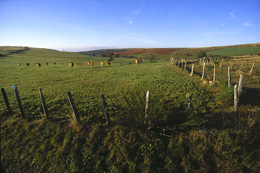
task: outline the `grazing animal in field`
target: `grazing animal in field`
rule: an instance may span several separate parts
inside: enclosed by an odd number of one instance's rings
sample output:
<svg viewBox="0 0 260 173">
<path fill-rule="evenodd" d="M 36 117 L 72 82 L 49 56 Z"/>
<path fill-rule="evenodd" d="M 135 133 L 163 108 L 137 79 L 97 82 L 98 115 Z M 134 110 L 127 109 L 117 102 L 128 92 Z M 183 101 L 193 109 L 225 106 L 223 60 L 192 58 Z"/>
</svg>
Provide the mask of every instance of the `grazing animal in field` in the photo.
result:
<svg viewBox="0 0 260 173">
<path fill-rule="evenodd" d="M 138 58 L 137 60 L 136 58 L 135 63 L 138 64 L 139 62 Z"/>
<path fill-rule="evenodd" d="M 27 66 L 29 66 L 29 63 L 26 63 Z"/>
<path fill-rule="evenodd" d="M 18 66 L 21 66 L 21 63 L 18 63 Z"/>
<path fill-rule="evenodd" d="M 73 62 L 70 62 L 69 65 L 71 67 L 73 67 L 74 66 Z"/>
<path fill-rule="evenodd" d="M 139 60 L 139 63 L 142 63 L 142 58 L 137 59 Z"/>
<path fill-rule="evenodd" d="M 41 67 L 41 64 L 39 63 L 37 63 L 37 67 Z"/>
<path fill-rule="evenodd" d="M 104 66 L 104 62 L 102 60 L 101 62 L 101 66 Z"/>
<path fill-rule="evenodd" d="M 89 66 L 91 67 L 95 65 L 94 64 L 93 62 L 89 62 Z"/>
<path fill-rule="evenodd" d="M 46 62 L 47 67 L 48 66 L 48 62 Z"/>
<path fill-rule="evenodd" d="M 80 66 L 82 66 L 82 63 L 77 64 Z"/>
<path fill-rule="evenodd" d="M 108 61 L 107 60 L 107 65 L 111 66 L 110 65 L 110 63 L 112 62 Z"/>
<path fill-rule="evenodd" d="M 90 62 L 88 62 L 88 65 L 90 65 Z"/>
<path fill-rule="evenodd" d="M 56 62 L 54 62 L 54 65 L 56 65 Z"/>
</svg>

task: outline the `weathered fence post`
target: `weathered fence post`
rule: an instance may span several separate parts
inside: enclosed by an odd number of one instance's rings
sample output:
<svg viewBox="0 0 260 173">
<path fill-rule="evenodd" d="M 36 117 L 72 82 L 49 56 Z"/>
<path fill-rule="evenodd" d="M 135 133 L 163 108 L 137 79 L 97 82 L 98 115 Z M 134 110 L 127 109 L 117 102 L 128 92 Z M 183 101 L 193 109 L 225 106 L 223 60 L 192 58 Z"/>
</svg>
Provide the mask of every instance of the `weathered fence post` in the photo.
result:
<svg viewBox="0 0 260 173">
<path fill-rule="evenodd" d="M 192 67 L 190 76 L 193 76 L 194 64 L 192 64 Z"/>
<path fill-rule="evenodd" d="M 70 104 L 73 111 L 73 119 L 77 121 L 79 121 L 78 111 L 77 110 L 73 101 L 73 100 L 72 96 L 70 92 L 67 93 Z"/>
<path fill-rule="evenodd" d="M 172 58 L 170 58 L 170 65 L 173 66 L 174 64 L 174 59 Z"/>
<path fill-rule="evenodd" d="M 238 111 L 238 95 L 237 88 L 237 84 L 235 84 L 234 87 L 234 116 L 236 122 Z"/>
<path fill-rule="evenodd" d="M 16 85 L 13 85 L 12 87 L 14 90 L 16 97 L 18 103 L 22 118 L 26 119 L 24 118 L 26 118 L 22 105 L 19 95 L 18 90 Z"/>
<path fill-rule="evenodd" d="M 213 83 L 215 83 L 216 79 L 216 65 L 214 63 L 214 68 L 213 79 Z"/>
<path fill-rule="evenodd" d="M 231 66 L 229 66 L 228 69 L 228 88 L 230 88 L 231 84 Z"/>
<path fill-rule="evenodd" d="M 107 122 L 106 122 L 108 126 L 111 124 L 110 119 L 110 115 L 108 113 L 107 109 L 107 105 L 104 94 L 101 94 L 101 98 L 103 106 L 104 113 L 106 118 Z"/>
<path fill-rule="evenodd" d="M 186 99 L 189 112 L 191 113 L 192 109 L 191 105 L 191 101 L 192 95 L 191 95 L 187 93 L 186 95 Z"/>
<path fill-rule="evenodd" d="M 7 95 L 4 88 L 1 88 L 1 90 L 6 106 L 9 113 L 12 113 L 10 105 L 8 99 Z"/>
<path fill-rule="evenodd" d="M 205 71 L 205 61 L 203 64 L 203 70 L 201 80 L 204 79 Z"/>
<path fill-rule="evenodd" d="M 149 102 L 149 98 L 150 94 L 148 90 L 146 94 L 146 98 L 145 111 L 145 121 L 147 119 L 148 115 Z"/>
<path fill-rule="evenodd" d="M 238 100 L 240 97 L 242 92 L 243 78 L 243 74 L 241 74 L 239 79 L 238 88 Z"/>
<path fill-rule="evenodd" d="M 250 75 L 252 75 L 253 70 L 255 62 L 252 64 L 252 66 L 250 71 Z"/>
<path fill-rule="evenodd" d="M 222 59 L 220 63 L 220 68 L 222 68 L 223 58 Z"/>
<path fill-rule="evenodd" d="M 44 115 L 47 117 L 45 118 L 49 118 L 49 112 L 48 112 L 44 97 L 42 91 L 40 87 L 39 90 L 40 97 L 42 104 L 42 108 L 44 112 Z"/>
</svg>

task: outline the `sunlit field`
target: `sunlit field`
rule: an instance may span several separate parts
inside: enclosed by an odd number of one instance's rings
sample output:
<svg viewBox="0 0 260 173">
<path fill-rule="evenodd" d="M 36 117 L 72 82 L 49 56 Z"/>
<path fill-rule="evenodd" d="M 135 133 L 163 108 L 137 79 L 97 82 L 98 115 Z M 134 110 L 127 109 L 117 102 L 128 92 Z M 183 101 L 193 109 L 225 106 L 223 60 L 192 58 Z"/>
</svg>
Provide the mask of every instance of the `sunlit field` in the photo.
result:
<svg viewBox="0 0 260 173">
<path fill-rule="evenodd" d="M 244 172 L 260 170 L 260 157 L 259 148 L 260 138 L 259 134 L 260 106 L 256 104 L 248 102 L 246 89 L 242 94 L 238 116 L 234 116 L 233 109 L 233 86 L 228 88 L 224 77 L 227 65 L 223 65 L 223 69 L 218 69 L 221 75 L 215 85 L 204 84 L 198 73 L 191 77 L 189 71 L 169 65 L 169 57 L 175 54 L 158 55 L 158 59 L 152 62 L 141 54 L 135 57 L 143 57 L 142 63 L 135 64 L 135 58 L 124 58 L 92 56 L 79 53 L 74 53 L 34 48 L 30 48 L 21 52 L 6 54 L 0 57 L 0 67 L 1 87 L 6 91 L 12 112 L 8 112 L 2 95 L 0 100 L 1 130 L 1 171 L 6 172 L 20 171 L 26 172 L 158 172 Z M 72 118 L 73 114 L 68 97 L 67 92 L 71 92 L 80 120 L 76 121 Z M 111 118 L 111 124 L 107 126 L 101 99 L 101 93 L 106 97 L 108 113 Z M 26 119 L 22 118 L 12 85 L 17 86 Z M 257 61 L 254 72 L 246 81 L 257 85 L 259 78 L 259 65 Z M 44 96 L 49 114 L 49 119 L 44 115 L 39 94 L 39 88 L 41 88 Z M 199 59 L 195 59 L 197 73 L 201 72 L 201 65 Z M 148 109 L 146 110 L 146 91 L 150 92 Z M 208 78 L 213 66 L 207 66 L 206 70 Z M 251 65 L 251 60 L 244 68 L 249 72 Z M 187 95 L 191 96 L 191 108 L 188 105 Z M 224 60 L 229 63 L 237 60 L 233 58 Z M 234 68 L 235 79 L 233 85 L 239 76 Z M 90 67 L 87 62 L 94 62 L 94 66 Z M 107 60 L 111 60 L 111 66 L 106 64 Z M 74 63 L 74 67 L 69 66 L 70 61 Z M 234 67 L 239 68 L 239 63 L 235 63 Z M 216 63 L 220 64 L 221 56 Z M 217 51 L 210 53 L 219 55 Z M 41 67 L 37 67 L 37 63 L 41 63 Z M 104 66 L 99 63 L 105 61 Z M 193 56 L 186 59 L 194 59 Z M 76 64 L 81 62 L 82 66 Z"/>
</svg>

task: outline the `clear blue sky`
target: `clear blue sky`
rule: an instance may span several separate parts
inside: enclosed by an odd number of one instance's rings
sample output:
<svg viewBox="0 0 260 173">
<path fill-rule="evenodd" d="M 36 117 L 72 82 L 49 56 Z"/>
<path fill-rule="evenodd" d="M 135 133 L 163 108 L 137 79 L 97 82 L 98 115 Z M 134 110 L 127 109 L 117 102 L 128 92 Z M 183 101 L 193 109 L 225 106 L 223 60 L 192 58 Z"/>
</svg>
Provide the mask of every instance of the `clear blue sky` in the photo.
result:
<svg viewBox="0 0 260 173">
<path fill-rule="evenodd" d="M 0 45 L 38 47 L 72 51 L 84 50 L 100 48 L 127 48 L 196 47 L 202 47 L 254 43 L 260 43 L 260 0 L 0 0 Z"/>
</svg>

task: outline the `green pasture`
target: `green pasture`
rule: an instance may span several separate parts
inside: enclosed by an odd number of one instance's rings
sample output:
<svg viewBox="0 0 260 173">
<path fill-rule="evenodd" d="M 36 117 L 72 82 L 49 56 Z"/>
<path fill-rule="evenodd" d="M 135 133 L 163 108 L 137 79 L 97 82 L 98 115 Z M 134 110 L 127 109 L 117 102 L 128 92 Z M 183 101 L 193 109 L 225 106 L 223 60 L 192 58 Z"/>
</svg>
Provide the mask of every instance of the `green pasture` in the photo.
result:
<svg viewBox="0 0 260 173">
<path fill-rule="evenodd" d="M 255 55 L 260 54 L 260 48 L 259 46 L 257 47 L 230 47 L 224 48 L 217 50 L 215 50 L 207 52 L 207 56 L 215 55 L 224 56 L 231 56 L 248 55 Z"/>
<path fill-rule="evenodd" d="M 220 82 L 213 86 L 203 85 L 198 76 L 190 77 L 188 73 L 183 70 L 168 66 L 168 61 L 157 60 L 154 64 L 145 59 L 142 64 L 134 64 L 135 59 L 125 58 L 114 58 L 110 66 L 101 67 L 100 62 L 109 59 L 105 57 L 100 57 L 84 55 L 79 53 L 61 52 L 53 50 L 31 48 L 22 52 L 0 57 L 0 88 L 5 88 L 13 113 L 8 114 L 1 94 L 0 100 L 1 132 L 1 172 L 141 172 L 253 172 L 259 170 L 259 133 L 259 107 L 248 105 L 239 107 L 240 115 L 235 123 L 232 104 L 233 90 L 227 88 L 226 84 Z M 105 95 L 108 106 L 108 112 L 111 117 L 112 126 L 104 126 L 105 120 L 101 99 L 101 92 Z M 72 111 L 68 99 L 67 92 L 71 92 L 73 98 L 80 117 L 80 123 L 72 120 Z M 27 119 L 21 118 L 12 85 L 17 85 L 21 100 Z M 43 91 L 50 117 L 48 120 L 42 112 L 38 88 Z M 148 89 L 150 93 L 148 119 L 144 119 L 145 111 L 145 96 Z M 192 111 L 187 106 L 186 94 L 191 95 L 192 105 Z M 92 68 L 86 64 L 90 61 L 95 63 Z M 75 64 L 74 68 L 69 67 L 69 61 Z M 36 63 L 41 63 L 42 67 L 37 67 Z M 83 66 L 77 66 L 76 63 L 83 63 Z M 30 62 L 30 66 L 25 65 Z M 225 98 L 223 102 L 220 98 Z M 48 67 L 45 62 L 49 63 Z"/>
<path fill-rule="evenodd" d="M 71 92 L 78 108 L 80 112 L 94 113 L 98 110 L 101 115 L 102 113 L 100 102 L 100 94 L 103 93 L 107 98 L 112 110 L 120 112 L 116 107 L 124 106 L 124 98 L 130 97 L 129 92 L 139 93 L 144 96 L 146 91 L 150 90 L 151 94 L 151 98 L 155 97 L 155 102 L 170 100 L 179 104 L 185 105 L 185 93 L 191 93 L 204 92 L 204 89 L 193 83 L 191 79 L 183 77 L 171 69 L 167 68 L 167 61 L 157 61 L 157 63 L 150 63 L 149 60 L 144 60 L 142 64 L 135 65 L 135 59 L 117 58 L 112 61 L 111 66 L 101 66 L 100 62 L 109 59 L 106 57 L 92 57 L 76 53 L 60 52 L 51 50 L 37 49 L 32 49 L 19 54 L 13 54 L 1 59 L 1 87 L 5 88 L 10 100 L 12 108 L 18 111 L 13 90 L 11 85 L 17 85 L 25 111 L 28 117 L 37 117 L 41 116 L 39 95 L 38 88 L 41 88 L 43 92 L 52 117 L 60 117 L 72 115 L 69 105 L 67 97 L 67 92 Z M 193 97 L 199 99 L 202 105 L 208 98 L 201 99 L 200 95 Z M 94 67 L 89 67 L 86 63 L 90 61 L 94 62 Z M 68 66 L 71 60 L 76 65 L 72 68 Z M 5 108 L 3 100 L 1 100 L 1 109 Z M 83 63 L 83 66 L 76 66 L 77 62 Z M 35 63 L 41 63 L 42 67 L 37 67 Z M 26 63 L 30 63 L 30 66 L 26 66 Z M 48 67 L 45 62 L 49 63 Z M 21 62 L 21 66 L 17 65 Z"/>
</svg>

